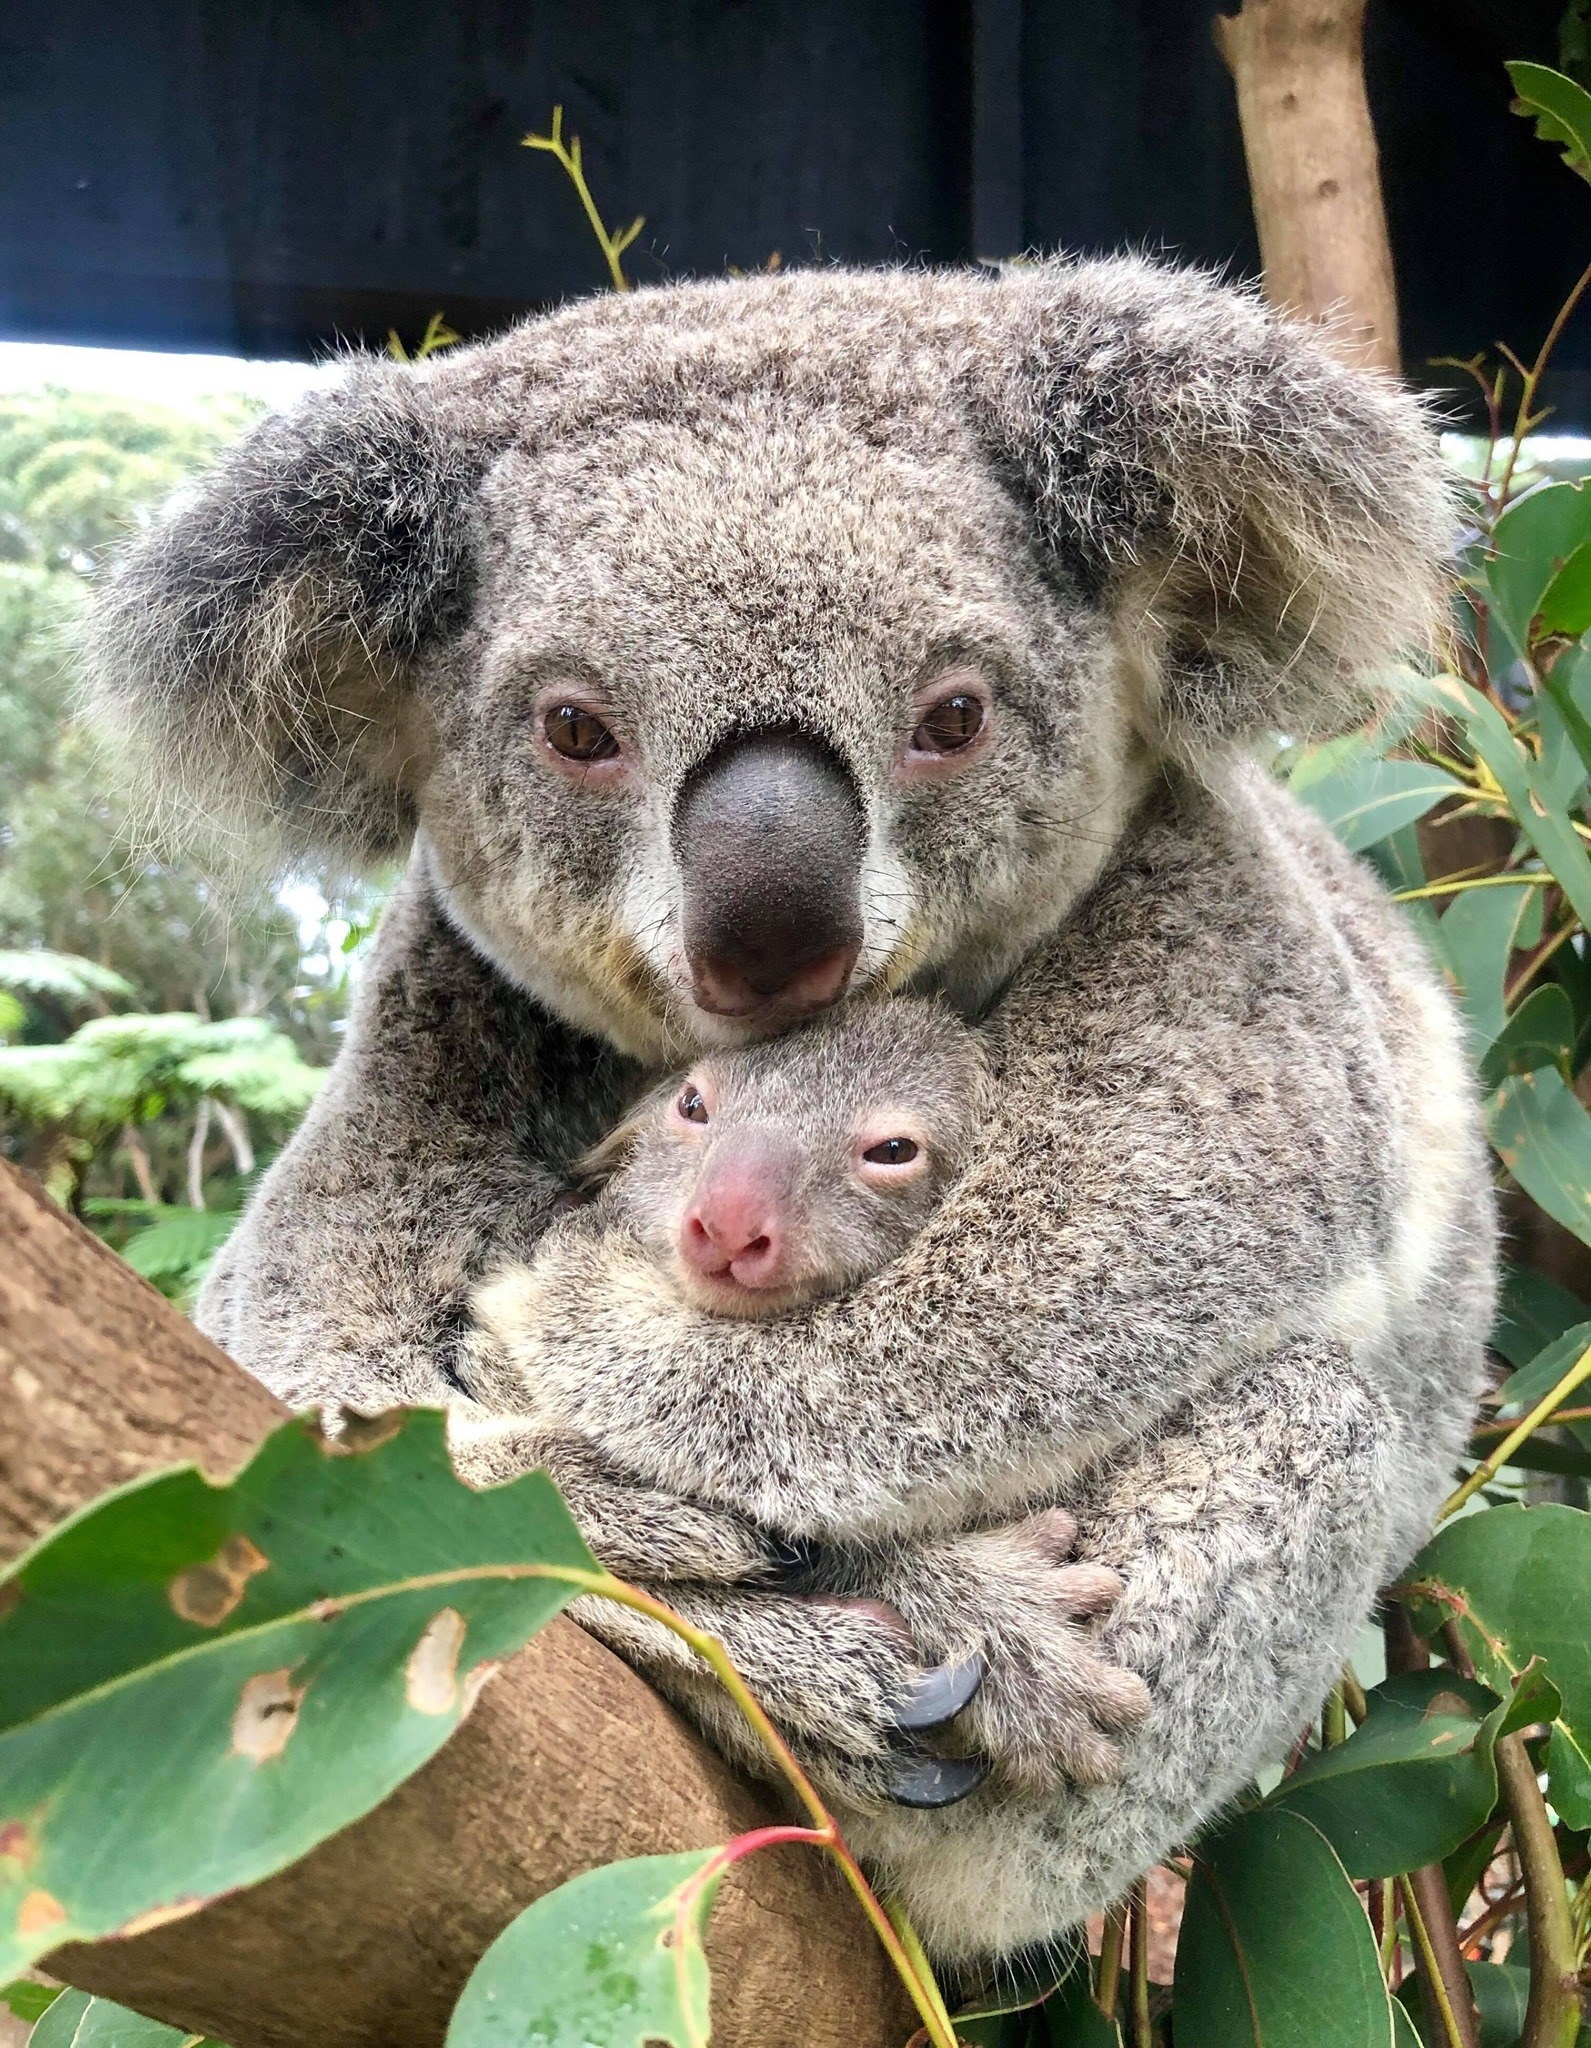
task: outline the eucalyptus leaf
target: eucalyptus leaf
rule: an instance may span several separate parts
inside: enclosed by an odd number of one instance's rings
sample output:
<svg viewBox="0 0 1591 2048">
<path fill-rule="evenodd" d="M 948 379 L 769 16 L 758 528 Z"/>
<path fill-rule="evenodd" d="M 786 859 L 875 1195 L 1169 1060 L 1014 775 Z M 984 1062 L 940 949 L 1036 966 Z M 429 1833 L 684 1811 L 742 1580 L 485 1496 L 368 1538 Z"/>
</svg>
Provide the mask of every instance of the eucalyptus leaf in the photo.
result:
<svg viewBox="0 0 1591 2048">
<path fill-rule="evenodd" d="M 1121 2048 L 1123 2038 L 1119 2021 L 1102 2013 L 1093 1998 L 1090 1963 L 1086 1954 L 1075 1960 L 1061 1984 L 1044 2006 L 1049 2048 Z"/>
<path fill-rule="evenodd" d="M 1488 1045 L 1481 1062 L 1480 1073 L 1483 1086 L 1496 1089 L 1510 1074 L 1523 1074 L 1549 1065 L 1566 1074 L 1573 1060 L 1577 1031 L 1573 1007 L 1566 992 L 1554 982 L 1531 990 Z"/>
<path fill-rule="evenodd" d="M 1581 1239 L 1591 1243 L 1591 1118 L 1557 1068 L 1544 1066 L 1526 1073 L 1507 1076 L 1485 1105 L 1488 1134 L 1498 1156 L 1520 1186 L 1545 1211 Z"/>
<path fill-rule="evenodd" d="M 1467 890 L 1456 896 L 1437 925 L 1437 947 L 1462 1001 L 1473 1047 L 1479 1054 L 1503 1033 L 1508 1020 L 1504 991 L 1509 960 L 1516 949 L 1530 942 L 1529 934 L 1540 911 L 1540 889 L 1528 884 Z"/>
<path fill-rule="evenodd" d="M 1418 686 L 1432 707 L 1459 722 L 1478 758 L 1483 761 L 1501 789 L 1516 823 L 1552 873 L 1582 923 L 1591 929 L 1591 860 L 1561 804 L 1557 803 L 1537 762 L 1513 735 L 1500 711 L 1484 695 L 1459 678 L 1448 674 L 1421 679 Z M 1591 521 L 1591 493 L 1585 492 L 1585 516 Z"/>
<path fill-rule="evenodd" d="M 671 2048 L 706 2048 L 709 2036 L 709 1975 L 701 1938 L 719 1879 L 707 1871 L 719 1852 L 713 1849 L 627 1860 L 590 1871 L 562 1885 L 522 1912 L 487 1949 L 466 1985 L 447 2029 L 446 2048 L 639 2048 L 639 2044 L 666 2043 Z"/>
<path fill-rule="evenodd" d="M 439 1411 L 412 1411 L 355 1423 L 341 1443 L 328 1443 L 311 1416 L 276 1430 L 232 1483 L 216 1486 L 190 1466 L 131 1485 L 86 1508 L 0 1574 L 0 1835 L 14 1851 L 0 1861 L 0 1974 L 8 1974 L 68 1939 L 92 1940 L 169 1920 L 283 1867 L 375 1805 L 445 1742 L 494 1668 L 576 1595 L 563 1573 L 597 1569 L 553 1485 L 539 1472 L 478 1493 L 453 1475 Z"/>
<path fill-rule="evenodd" d="M 124 2007 L 77 1990 L 67 1990 L 56 1999 L 30 2035 L 28 2048 L 217 2048 L 202 2037 L 136 2013 Z"/>
<path fill-rule="evenodd" d="M 1341 1744 L 1314 1753 L 1280 1783 L 1267 1802 L 1310 1819 L 1331 1844 L 1352 1879 L 1386 1878 L 1446 1857 L 1486 1821 L 1496 1803 L 1497 1785 L 1488 1720 L 1448 1685 L 1442 1685 L 1425 1705 L 1380 1689 L 1369 1694 L 1370 1718 Z"/>
<path fill-rule="evenodd" d="M 1501 627 L 1519 657 L 1528 657 L 1533 624 L 1549 594 L 1591 537 L 1591 492 L 1572 482 L 1544 484 L 1511 504 L 1498 519 L 1493 534 L 1493 554 L 1485 566 L 1485 584 L 1492 620 Z M 1565 609 L 1573 603 L 1574 578 L 1564 589 Z"/>
<path fill-rule="evenodd" d="M 1429 1633 L 1448 1620 L 1454 1622 L 1481 1678 L 1502 1695 L 1538 1656 L 1562 1703 L 1553 1717 L 1547 1759 L 1553 1803 L 1571 1828 L 1591 1827 L 1591 1639 L 1585 1627 L 1586 1590 L 1591 1584 L 1591 1515 L 1564 1506 L 1505 1506 L 1450 1520 L 1410 1566 L 1407 1579 L 1420 1625 Z"/>
<path fill-rule="evenodd" d="M 1591 95 L 1564 74 L 1549 67 L 1524 61 L 1513 61 L 1505 64 L 1516 93 L 1513 110 L 1533 120 L 1539 138 L 1559 146 L 1569 167 L 1591 182 Z"/>
<path fill-rule="evenodd" d="M 1178 1947 L 1174 1996 L 1177 2048 L 1393 2048 L 1393 2018 L 1368 1920 L 1339 1859 L 1318 1829 L 1299 1813 L 1268 1805 L 1241 1815 L 1204 1844 L 1190 1885 Z"/>
<path fill-rule="evenodd" d="M 1466 785 L 1444 770 L 1416 762 L 1356 756 L 1323 777 L 1299 788 L 1296 778 L 1293 786 L 1303 800 L 1329 824 L 1350 851 L 1360 851 L 1420 818 L 1445 798 L 1469 795 Z"/>
<path fill-rule="evenodd" d="M 1498 1315 L 1490 1343 L 1515 1368 L 1522 1368 L 1538 1355 L 1544 1347 L 1586 1319 L 1586 1305 L 1567 1288 L 1531 1268 L 1517 1265 L 1504 1265 Z"/>
</svg>

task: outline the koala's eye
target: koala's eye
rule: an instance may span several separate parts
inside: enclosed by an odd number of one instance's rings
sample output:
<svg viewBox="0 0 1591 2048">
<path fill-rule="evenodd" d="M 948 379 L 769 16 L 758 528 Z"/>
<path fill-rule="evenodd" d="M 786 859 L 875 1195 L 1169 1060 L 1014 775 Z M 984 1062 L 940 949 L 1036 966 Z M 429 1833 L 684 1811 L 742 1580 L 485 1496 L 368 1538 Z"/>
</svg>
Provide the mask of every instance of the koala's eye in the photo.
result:
<svg viewBox="0 0 1591 2048">
<path fill-rule="evenodd" d="M 920 1149 L 916 1142 L 906 1137 L 892 1137 L 883 1140 L 866 1149 L 861 1156 L 870 1164 L 888 1167 L 906 1166 L 916 1160 Z"/>
<path fill-rule="evenodd" d="M 971 692 L 958 692 L 942 698 L 929 707 L 913 733 L 911 743 L 914 750 L 923 753 L 942 755 L 955 753 L 971 744 L 983 729 L 987 709 L 982 698 Z"/>
<path fill-rule="evenodd" d="M 698 1124 L 705 1124 L 710 1120 L 706 1103 L 700 1090 L 688 1084 L 676 1101 L 677 1112 L 683 1120 Z"/>
<path fill-rule="evenodd" d="M 611 730 L 591 711 L 575 703 L 554 703 L 543 714 L 543 732 L 550 747 L 564 759 L 578 763 L 600 762 L 614 758 L 619 752 L 618 742 Z"/>
</svg>

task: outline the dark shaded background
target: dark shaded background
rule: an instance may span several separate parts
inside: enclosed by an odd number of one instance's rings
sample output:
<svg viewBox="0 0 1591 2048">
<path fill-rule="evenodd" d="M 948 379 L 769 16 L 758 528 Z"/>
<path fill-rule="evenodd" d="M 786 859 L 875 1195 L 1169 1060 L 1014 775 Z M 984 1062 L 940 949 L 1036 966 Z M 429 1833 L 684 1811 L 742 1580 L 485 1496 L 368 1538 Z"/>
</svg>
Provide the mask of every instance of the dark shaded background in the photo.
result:
<svg viewBox="0 0 1591 2048">
<path fill-rule="evenodd" d="M 766 261 L 957 261 L 1038 247 L 1104 251 L 1131 243 L 1254 272 L 1257 259 L 1232 88 L 1212 44 L 1210 0 L 515 0 L 4 0 L 0 7 L 0 335 L 297 356 L 348 338 L 417 337 L 435 309 L 468 334 L 605 282 L 604 264 L 561 171 L 516 144 L 562 100 L 609 219 L 649 218 L 628 262 L 640 280 L 715 273 Z M 1372 0 L 1368 57 L 1411 365 L 1508 341 L 1531 351 L 1591 250 L 1591 191 L 1509 111 L 1505 56 L 1556 61 L 1562 0 Z M 1591 316 L 1567 336 L 1553 395 L 1567 423 L 1591 426 Z"/>
</svg>

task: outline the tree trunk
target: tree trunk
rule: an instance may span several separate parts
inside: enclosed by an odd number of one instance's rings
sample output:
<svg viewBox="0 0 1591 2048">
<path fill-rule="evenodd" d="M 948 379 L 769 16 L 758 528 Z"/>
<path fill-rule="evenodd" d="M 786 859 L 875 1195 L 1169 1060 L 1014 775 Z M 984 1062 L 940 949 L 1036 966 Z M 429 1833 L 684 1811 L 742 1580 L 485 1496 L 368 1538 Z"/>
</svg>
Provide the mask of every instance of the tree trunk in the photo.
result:
<svg viewBox="0 0 1591 2048">
<path fill-rule="evenodd" d="M 1395 284 L 1380 183 L 1378 153 L 1365 90 L 1362 50 L 1365 0 L 1244 0 L 1239 14 L 1215 17 L 1216 42 L 1234 78 L 1267 294 L 1274 304 L 1329 323 L 1331 337 L 1352 358 L 1397 374 L 1400 364 Z"/>
<path fill-rule="evenodd" d="M 505 1668 L 446 1747 L 375 1811 L 278 1876 L 150 1934 L 56 1951 L 44 1967 L 65 1980 L 238 2048 L 437 2048 L 464 1978 L 489 1942 L 524 1905 L 576 1873 L 617 1858 L 706 1846 L 775 1818 L 767 1792 L 746 1787 L 635 1673 L 568 1621 L 557 1619 Z M 59 1518 L 104 1490 L 175 1462 L 197 1459 L 212 1473 L 233 1470 L 285 1412 L 279 1402 L 197 1333 L 166 1301 L 10 1167 L 0 1165 L 0 1560 L 15 1554 Z M 913 2016 L 868 1926 L 824 1858 L 786 1847 L 753 1857 L 727 1878 L 709 1930 L 715 2048 L 900 2048 Z"/>
</svg>

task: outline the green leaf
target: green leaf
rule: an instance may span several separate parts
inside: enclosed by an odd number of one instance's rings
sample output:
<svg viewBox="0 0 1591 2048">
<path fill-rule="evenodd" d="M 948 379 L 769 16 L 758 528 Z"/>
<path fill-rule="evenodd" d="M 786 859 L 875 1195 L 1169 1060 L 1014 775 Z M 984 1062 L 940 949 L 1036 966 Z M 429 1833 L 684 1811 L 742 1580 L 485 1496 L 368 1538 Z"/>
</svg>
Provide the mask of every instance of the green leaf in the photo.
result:
<svg viewBox="0 0 1591 2048">
<path fill-rule="evenodd" d="M 117 2004 L 70 1989 L 57 1998 L 29 2037 L 28 2048 L 215 2048 L 202 2037 L 143 2016 Z"/>
<path fill-rule="evenodd" d="M 1450 905 L 1436 926 L 1436 944 L 1463 1004 L 1473 1049 L 1482 1053 L 1504 1030 L 1508 1017 L 1504 995 L 1507 967 L 1513 951 L 1529 942 L 1533 925 L 1539 925 L 1540 893 L 1536 886 L 1520 885 L 1463 891 Z"/>
<path fill-rule="evenodd" d="M 1537 699 L 1537 721 L 1542 733 L 1545 755 L 1557 744 L 1556 731 L 1561 728 L 1562 739 L 1578 759 L 1580 774 L 1576 777 L 1568 764 L 1563 767 L 1561 783 L 1555 773 L 1553 781 L 1562 801 L 1569 802 L 1576 797 L 1586 769 L 1591 767 L 1591 652 L 1582 645 L 1562 651 L 1543 676 L 1545 698 Z"/>
<path fill-rule="evenodd" d="M 1419 1674 L 1419 1687 L 1395 1680 L 1369 1693 L 1370 1718 L 1342 1744 L 1315 1753 L 1276 1787 L 1267 1804 L 1302 1814 L 1320 1829 L 1353 1879 L 1389 1877 L 1446 1857 L 1487 1820 L 1497 1800 L 1497 1782 L 1491 1747 L 1496 1735 L 1496 1700 L 1483 1692 L 1477 1704 L 1445 1672 Z"/>
<path fill-rule="evenodd" d="M 94 961 L 78 956 L 37 948 L 0 950 L 0 987 L 53 996 L 69 1003 L 83 1003 L 95 997 L 131 998 L 135 992 L 131 983 L 121 974 Z"/>
<path fill-rule="evenodd" d="M 1122 2036 L 1119 2022 L 1102 2013 L 1093 1998 L 1091 1960 L 1086 1953 L 1075 1955 L 1064 1979 L 1044 2007 L 1049 2048 L 1121 2048 Z"/>
<path fill-rule="evenodd" d="M 1470 1961 L 1466 1966 L 1479 2017 L 1480 2048 L 1515 2048 L 1523 2033 L 1529 1990 L 1529 1969 Z"/>
<path fill-rule="evenodd" d="M 1296 777 L 1293 786 L 1303 801 L 1318 812 L 1351 851 L 1360 851 L 1420 818 L 1444 798 L 1471 794 L 1465 784 L 1443 770 L 1416 762 L 1357 757 L 1299 789 Z"/>
<path fill-rule="evenodd" d="M 1515 1180 L 1541 1208 L 1581 1239 L 1591 1243 L 1591 1118 L 1556 1068 L 1546 1066 L 1506 1078 L 1486 1103 L 1487 1132 L 1494 1149 Z"/>
<path fill-rule="evenodd" d="M 1454 1621 L 1481 1678 L 1502 1695 L 1538 1656 L 1562 1703 L 1553 1721 L 1547 1759 L 1553 1803 L 1571 1828 L 1591 1827 L 1591 1636 L 1585 1628 L 1586 1587 L 1591 1584 L 1591 1516 L 1569 1507 L 1504 1506 L 1457 1518 L 1441 1529 L 1411 1566 L 1407 1576 L 1420 1624 L 1429 1633 L 1445 1621 Z"/>
<path fill-rule="evenodd" d="M 1533 625 L 1550 591 L 1591 537 L 1591 493 L 1573 482 L 1547 483 L 1511 504 L 1498 519 L 1493 535 L 1493 553 L 1485 565 L 1484 580 L 1491 616 L 1521 657 L 1528 657 Z M 1572 602 L 1573 581 L 1565 587 L 1565 607 Z"/>
<path fill-rule="evenodd" d="M 1542 596 L 1539 609 L 1539 626 L 1542 633 L 1576 639 L 1591 626 L 1591 542 L 1583 541 L 1568 557 L 1557 571 Z"/>
<path fill-rule="evenodd" d="M 1557 1383 L 1591 1345 L 1591 1322 L 1583 1322 L 1572 1327 L 1547 1345 L 1509 1378 L 1499 1390 L 1498 1416 L 1517 1419 L 1530 1411 Z"/>
<path fill-rule="evenodd" d="M 1513 735 L 1501 713 L 1487 698 L 1456 676 L 1440 675 L 1419 680 L 1419 687 L 1432 707 L 1459 721 L 1473 750 L 1489 769 L 1507 801 L 1516 823 L 1550 870 L 1582 922 L 1591 930 L 1591 860 L 1562 806 L 1556 802 L 1538 763 Z M 1586 494 L 1587 517 L 1591 519 L 1591 494 Z"/>
<path fill-rule="evenodd" d="M 466 1985 L 447 2029 L 446 2048 L 640 2048 L 640 2044 L 667 2043 L 673 2048 L 704 2048 L 709 2039 L 709 1977 L 701 1937 L 719 1881 L 708 1873 L 718 1849 L 627 1860 L 593 1870 L 560 1886 L 520 1914 L 487 1949 Z"/>
<path fill-rule="evenodd" d="M 235 1209 L 201 1210 L 172 1205 L 155 1221 L 129 1238 L 121 1254 L 131 1268 L 147 1279 L 179 1277 L 206 1266 L 240 1220 Z"/>
<path fill-rule="evenodd" d="M 62 1995 L 59 1988 L 46 1985 L 30 1979 L 17 1979 L 0 1986 L 0 2002 L 14 2017 L 30 2024 L 37 2021 L 55 2000 Z"/>
<path fill-rule="evenodd" d="M 1204 1845 L 1190 1883 L 1175 1967 L 1176 2048 L 1391 2048 L 1393 2021 L 1370 1925 L 1341 1863 L 1319 1830 L 1299 1813 L 1265 1805 L 1240 1816 Z"/>
<path fill-rule="evenodd" d="M 453 1475 L 440 1412 L 415 1410 L 351 1424 L 342 1444 L 326 1443 L 313 1416 L 283 1425 L 230 1485 L 215 1486 L 190 1466 L 126 1487 L 83 1510 L 0 1575 L 0 1838 L 14 1847 L 0 1863 L 0 1974 L 9 1974 L 65 1940 L 93 1940 L 196 1909 L 215 1895 L 266 1877 L 374 1806 L 443 1744 L 491 1672 L 576 1594 L 561 1572 L 597 1569 L 552 1483 L 539 1472 L 478 1493 Z"/>
<path fill-rule="evenodd" d="M 1419 2032 L 1408 2009 L 1399 1998 L 1392 1998 L 1391 2005 L 1393 2024 L 1393 2048 L 1423 2048 Z"/>
<path fill-rule="evenodd" d="M 1524 1074 L 1549 1065 L 1566 1073 L 1572 1061 L 1577 1033 L 1574 1008 L 1565 990 L 1554 982 L 1532 990 L 1504 1024 L 1485 1051 L 1480 1069 L 1483 1086 L 1495 1089 L 1510 1074 Z"/>
<path fill-rule="evenodd" d="M 1529 1363 L 1549 1343 L 1586 1318 L 1586 1307 L 1575 1294 L 1530 1267 L 1504 1266 L 1498 1317 L 1491 1339 L 1492 1347 L 1517 1368 Z"/>
<path fill-rule="evenodd" d="M 1517 94 L 1512 110 L 1533 120 L 1540 139 L 1558 145 L 1571 169 L 1591 181 L 1591 96 L 1565 75 L 1549 67 L 1524 61 L 1512 61 L 1505 65 Z"/>
</svg>

